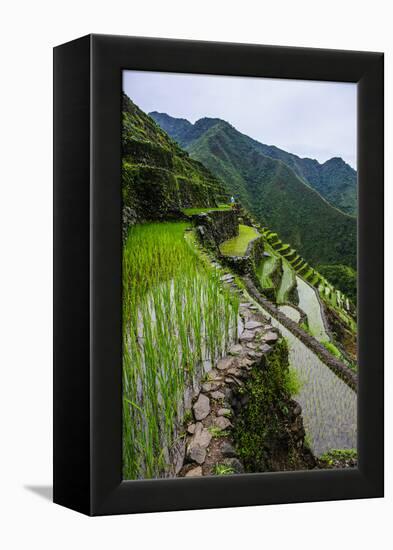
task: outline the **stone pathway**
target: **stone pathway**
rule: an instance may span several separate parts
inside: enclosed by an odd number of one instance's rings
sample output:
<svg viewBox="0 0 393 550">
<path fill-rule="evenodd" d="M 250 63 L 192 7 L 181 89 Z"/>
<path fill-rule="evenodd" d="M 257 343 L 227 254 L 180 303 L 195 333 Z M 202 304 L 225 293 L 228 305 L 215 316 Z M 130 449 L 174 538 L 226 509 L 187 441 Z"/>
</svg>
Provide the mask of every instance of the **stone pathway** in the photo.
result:
<svg viewBox="0 0 393 550">
<path fill-rule="evenodd" d="M 253 366 L 263 368 L 263 356 L 269 352 L 278 340 L 278 333 L 266 320 L 254 305 L 245 302 L 240 304 L 239 342 L 231 347 L 228 355 L 220 359 L 209 374 L 192 406 L 193 418 L 187 427 L 184 464 L 178 476 L 193 477 L 212 475 L 243 473 L 244 469 L 236 454 L 231 433 L 234 417 L 248 401 L 247 395 L 238 394 L 238 389 L 243 387 Z M 230 275 L 226 275 L 221 279 L 236 292 L 242 293 Z"/>
</svg>

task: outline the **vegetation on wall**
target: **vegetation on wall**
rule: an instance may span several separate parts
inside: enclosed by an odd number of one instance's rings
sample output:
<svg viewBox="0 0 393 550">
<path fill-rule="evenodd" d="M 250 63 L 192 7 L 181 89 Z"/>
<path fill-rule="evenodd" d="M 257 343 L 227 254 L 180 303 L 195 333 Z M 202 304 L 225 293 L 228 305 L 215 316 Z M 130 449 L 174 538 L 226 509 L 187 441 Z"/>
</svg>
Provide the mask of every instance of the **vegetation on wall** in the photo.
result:
<svg viewBox="0 0 393 550">
<path fill-rule="evenodd" d="M 248 397 L 247 405 L 236 420 L 234 436 L 239 454 L 247 472 L 270 471 L 280 469 L 294 469 L 295 464 L 302 468 L 303 457 L 295 445 L 287 425 L 291 396 L 296 395 L 300 390 L 301 384 L 295 371 L 289 367 L 287 343 L 282 338 L 276 345 L 273 351 L 266 356 L 266 363 L 264 368 L 258 368 L 253 370 L 244 390 Z"/>
<path fill-rule="evenodd" d="M 319 466 L 324 469 L 329 469 L 344 468 L 353 467 L 357 466 L 357 451 L 354 449 L 332 449 L 322 455 L 319 459 Z"/>
</svg>

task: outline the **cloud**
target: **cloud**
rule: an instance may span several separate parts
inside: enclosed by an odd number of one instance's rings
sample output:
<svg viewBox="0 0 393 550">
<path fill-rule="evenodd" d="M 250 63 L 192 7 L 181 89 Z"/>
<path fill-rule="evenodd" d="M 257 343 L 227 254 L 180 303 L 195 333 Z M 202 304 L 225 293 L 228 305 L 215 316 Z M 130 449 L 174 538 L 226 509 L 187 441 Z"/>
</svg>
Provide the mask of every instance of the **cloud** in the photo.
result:
<svg viewBox="0 0 393 550">
<path fill-rule="evenodd" d="M 217 117 L 228 121 L 240 131 L 259 141 L 271 145 L 275 145 L 303 157 L 306 156 L 323 162 L 334 156 L 339 156 L 356 168 L 356 123 L 357 95 L 356 84 L 331 82 L 290 80 L 167 73 L 160 73 L 144 71 L 123 71 L 123 89 L 132 100 L 145 112 L 156 111 L 165 112 L 174 117 L 187 118 L 191 123 L 203 117 Z"/>
</svg>

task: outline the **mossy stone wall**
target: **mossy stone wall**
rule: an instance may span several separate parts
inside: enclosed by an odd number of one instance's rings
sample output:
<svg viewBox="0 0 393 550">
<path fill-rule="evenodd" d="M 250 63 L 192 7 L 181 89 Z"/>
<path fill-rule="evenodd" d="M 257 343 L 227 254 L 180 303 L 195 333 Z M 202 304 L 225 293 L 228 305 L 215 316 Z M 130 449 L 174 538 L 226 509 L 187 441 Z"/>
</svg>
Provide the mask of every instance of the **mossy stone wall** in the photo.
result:
<svg viewBox="0 0 393 550">
<path fill-rule="evenodd" d="M 212 250 L 217 254 L 219 254 L 219 245 L 223 242 L 237 236 L 239 232 L 237 217 L 236 213 L 232 210 L 228 209 L 229 210 L 213 210 L 207 213 L 203 213 L 192 216 L 193 222 L 197 229 L 197 233 L 202 244 L 204 246 Z"/>
<path fill-rule="evenodd" d="M 308 469 L 314 465 L 314 459 L 309 450 L 305 447 L 304 440 L 305 433 L 299 405 L 291 399 L 292 384 L 291 375 L 289 370 L 288 351 L 286 341 L 282 338 L 276 345 L 251 372 L 250 376 L 245 385 L 240 391 L 246 396 L 247 403 L 235 421 L 234 436 L 240 459 L 248 472 L 277 471 L 300 469 Z"/>
<path fill-rule="evenodd" d="M 232 270 L 240 275 L 250 275 L 253 279 L 257 280 L 256 273 L 256 267 L 263 257 L 264 250 L 263 239 L 261 235 L 252 240 L 249 244 L 245 256 L 232 256 L 220 255 L 220 258 L 223 263 L 229 266 Z"/>
</svg>

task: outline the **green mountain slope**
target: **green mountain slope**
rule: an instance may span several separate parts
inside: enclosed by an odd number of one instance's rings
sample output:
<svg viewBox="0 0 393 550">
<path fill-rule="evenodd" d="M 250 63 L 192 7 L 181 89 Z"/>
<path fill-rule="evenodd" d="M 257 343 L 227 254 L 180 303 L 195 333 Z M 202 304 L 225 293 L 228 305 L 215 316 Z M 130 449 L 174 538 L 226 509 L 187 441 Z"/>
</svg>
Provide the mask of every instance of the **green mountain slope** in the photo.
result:
<svg viewBox="0 0 393 550">
<path fill-rule="evenodd" d="M 264 155 L 276 160 L 280 160 L 289 166 L 299 177 L 322 195 L 331 204 L 346 213 L 356 217 L 357 211 L 357 172 L 340 158 L 333 158 L 322 164 L 314 159 L 302 158 L 276 147 L 263 144 L 249 137 L 249 144 Z M 187 148 L 201 136 L 204 129 L 208 130 L 213 125 L 223 121 L 219 119 L 210 119 L 204 118 L 197 121 L 194 125 L 184 119 L 177 119 L 164 113 L 153 112 L 149 115 L 172 137 L 183 147 Z"/>
<path fill-rule="evenodd" d="M 279 233 L 281 238 L 298 250 L 307 261 L 314 265 L 321 264 L 342 264 L 356 268 L 356 219 L 345 214 L 333 207 L 308 185 L 283 161 L 264 155 L 254 140 L 240 133 L 228 123 L 215 119 L 201 119 L 200 123 L 208 129 L 196 139 L 192 139 L 187 146 L 190 155 L 200 161 L 223 181 L 228 192 L 235 194 L 246 208 L 260 221 Z M 187 141 L 188 134 L 182 136 L 183 143 Z"/>
<path fill-rule="evenodd" d="M 357 215 L 357 176 L 356 171 L 339 157 L 335 157 L 321 164 L 314 159 L 302 158 L 272 146 L 268 146 L 254 142 L 255 147 L 267 156 L 283 161 L 286 164 L 302 179 L 321 194 L 331 204 L 346 213 L 355 216 Z"/>
<path fill-rule="evenodd" d="M 217 206 L 218 202 L 222 201 L 224 190 L 221 182 L 197 160 L 190 158 L 189 154 L 183 150 L 147 115 L 136 106 L 127 96 L 123 93 L 122 157 L 122 181 L 123 203 L 124 208 L 131 209 L 134 217 L 138 219 L 159 219 L 166 216 L 170 213 L 184 207 L 202 207 Z"/>
</svg>

